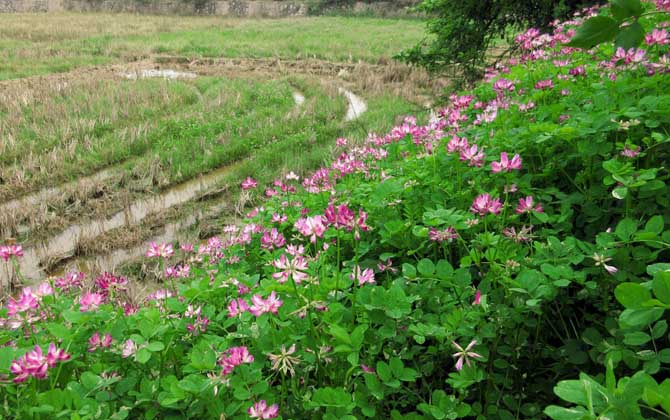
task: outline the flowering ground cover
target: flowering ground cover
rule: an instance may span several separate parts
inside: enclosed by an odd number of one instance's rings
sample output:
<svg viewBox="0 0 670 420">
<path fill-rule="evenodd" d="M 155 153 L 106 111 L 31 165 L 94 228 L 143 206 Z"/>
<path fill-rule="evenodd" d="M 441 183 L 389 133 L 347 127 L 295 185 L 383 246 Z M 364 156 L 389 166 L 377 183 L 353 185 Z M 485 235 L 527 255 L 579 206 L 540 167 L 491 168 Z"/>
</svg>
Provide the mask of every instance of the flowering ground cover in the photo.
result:
<svg viewBox="0 0 670 420">
<path fill-rule="evenodd" d="M 370 133 L 363 143 L 338 137 L 336 159 L 313 173 L 287 171 L 268 183 L 251 176 L 240 183 L 241 194 L 256 203 L 242 226 L 232 225 L 203 245 L 153 243 L 145 255 L 165 274 L 162 288 L 139 300 L 133 280 L 108 273 L 92 278 L 77 272 L 22 290 L 3 304 L 0 358 L 2 414 L 11 418 L 206 418 L 423 419 L 472 418 L 633 419 L 670 417 L 670 339 L 668 331 L 670 300 L 668 158 L 670 151 L 670 71 L 667 2 L 620 0 L 605 8 L 586 10 L 570 22 L 557 22 L 551 35 L 530 29 L 516 37 L 522 56 L 489 71 L 487 79 L 470 91 L 452 95 L 436 121 L 425 124 L 410 116 L 386 133 Z M 0 258 L 15 264 L 23 255 L 19 244 L 0 247 Z"/>
</svg>

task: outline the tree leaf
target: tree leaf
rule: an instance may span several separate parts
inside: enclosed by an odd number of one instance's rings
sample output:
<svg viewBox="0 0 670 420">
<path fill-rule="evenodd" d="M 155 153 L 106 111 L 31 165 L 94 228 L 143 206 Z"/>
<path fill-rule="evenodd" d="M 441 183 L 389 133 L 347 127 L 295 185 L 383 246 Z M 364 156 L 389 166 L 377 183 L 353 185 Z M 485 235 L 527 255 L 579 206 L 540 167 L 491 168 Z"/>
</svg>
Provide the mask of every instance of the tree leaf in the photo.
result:
<svg viewBox="0 0 670 420">
<path fill-rule="evenodd" d="M 589 49 L 603 42 L 612 40 L 617 33 L 619 25 L 618 22 L 611 18 L 603 16 L 596 16 L 589 19 L 581 26 L 577 30 L 575 35 L 568 45 L 573 47 Z"/>
<path fill-rule="evenodd" d="M 627 50 L 631 48 L 636 48 L 644 40 L 645 32 L 644 28 L 636 21 L 631 24 L 620 30 L 616 36 L 615 42 L 615 46 L 623 48 Z"/>
<path fill-rule="evenodd" d="M 622 21 L 628 18 L 632 17 L 636 17 L 641 15 L 643 11 L 643 7 L 640 0 L 611 0 L 610 3 L 611 12 L 615 19 Z"/>
</svg>

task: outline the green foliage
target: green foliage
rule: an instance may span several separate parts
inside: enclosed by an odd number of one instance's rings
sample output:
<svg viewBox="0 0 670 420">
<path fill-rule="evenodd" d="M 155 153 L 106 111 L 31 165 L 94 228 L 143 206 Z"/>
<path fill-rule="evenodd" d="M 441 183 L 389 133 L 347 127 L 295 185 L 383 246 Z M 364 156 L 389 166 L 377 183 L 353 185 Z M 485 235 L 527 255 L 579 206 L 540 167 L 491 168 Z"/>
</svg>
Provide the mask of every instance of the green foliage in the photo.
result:
<svg viewBox="0 0 670 420">
<path fill-rule="evenodd" d="M 614 40 L 616 47 L 621 47 L 627 50 L 639 46 L 644 39 L 645 31 L 638 21 L 644 11 L 644 9 L 640 0 L 612 0 L 610 10 L 611 17 L 601 15 L 590 18 L 580 26 L 569 45 L 576 47 L 588 49 L 593 47 L 601 43 Z"/>
<path fill-rule="evenodd" d="M 129 303 L 124 288 L 113 288 L 98 309 L 84 310 L 79 294 L 57 287 L 54 294 L 28 291 L 1 311 L 0 360 L 2 415 L 21 418 L 249 418 L 249 409 L 260 401 L 276 405 L 281 418 L 330 419 L 453 419 L 462 418 L 645 419 L 670 417 L 670 334 L 670 201 L 665 193 L 670 177 L 666 166 L 670 152 L 670 83 L 661 57 L 670 49 L 666 44 L 651 47 L 645 59 L 605 43 L 588 52 L 565 49 L 561 31 L 557 45 L 547 42 L 543 50 L 463 95 L 454 95 L 439 122 L 419 126 L 410 117 L 384 136 L 370 135 L 364 147 L 338 148 L 336 162 L 303 179 L 303 190 L 292 176 L 276 180 L 274 196 L 253 212 L 241 231 L 208 243 L 197 256 L 186 252 L 162 259 L 160 265 L 190 262 L 191 275 L 167 287 L 128 315 L 119 303 Z M 37 344 L 45 347 L 57 342 L 72 358 L 49 367 L 47 378 L 17 376 L 16 362 Z M 97 331 L 111 334 L 114 344 L 90 351 L 88 340 Z M 231 350 L 242 348 L 250 352 L 229 371 Z M 658 27 L 659 13 L 640 17 L 642 27 Z M 28 303 L 35 298 L 39 312 Z"/>
<path fill-rule="evenodd" d="M 407 62 L 423 66 L 432 71 L 444 71 L 449 65 L 458 64 L 463 67 L 459 74 L 472 81 L 481 77 L 486 61 L 487 51 L 495 41 L 504 39 L 512 31 L 529 26 L 546 29 L 554 19 L 566 17 L 570 13 L 586 5 L 594 3 L 590 1 L 563 0 L 559 2 L 544 0 L 489 0 L 485 1 L 475 0 L 456 1 L 452 0 L 424 0 L 415 8 L 428 16 L 427 30 L 429 37 L 415 46 L 400 53 L 397 57 Z"/>
</svg>

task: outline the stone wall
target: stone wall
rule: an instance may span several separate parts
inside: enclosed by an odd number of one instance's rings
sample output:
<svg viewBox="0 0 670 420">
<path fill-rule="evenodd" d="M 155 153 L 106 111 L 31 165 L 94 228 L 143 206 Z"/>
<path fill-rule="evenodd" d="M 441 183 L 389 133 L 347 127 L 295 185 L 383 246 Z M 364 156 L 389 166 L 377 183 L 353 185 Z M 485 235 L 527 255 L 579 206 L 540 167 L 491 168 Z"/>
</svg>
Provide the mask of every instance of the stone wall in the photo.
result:
<svg viewBox="0 0 670 420">
<path fill-rule="evenodd" d="M 301 16 L 307 15 L 308 7 L 307 2 L 295 1 L 239 0 L 0 0 L 0 13 L 23 12 L 59 12 L 63 11 L 84 12 L 118 12 L 148 14 L 213 15 L 244 17 L 278 17 Z"/>
<path fill-rule="evenodd" d="M 209 15 L 244 17 L 281 17 L 304 16 L 309 13 L 309 0 L 170 0 L 0 0 L 0 13 L 23 12 L 60 12 L 64 11 L 81 12 L 116 12 L 148 14 Z M 406 14 L 406 7 L 416 4 L 417 0 L 393 0 L 368 3 L 362 1 L 349 3 L 344 6 L 321 8 L 320 13 L 334 13 L 369 14 L 380 16 L 392 16 Z"/>
</svg>

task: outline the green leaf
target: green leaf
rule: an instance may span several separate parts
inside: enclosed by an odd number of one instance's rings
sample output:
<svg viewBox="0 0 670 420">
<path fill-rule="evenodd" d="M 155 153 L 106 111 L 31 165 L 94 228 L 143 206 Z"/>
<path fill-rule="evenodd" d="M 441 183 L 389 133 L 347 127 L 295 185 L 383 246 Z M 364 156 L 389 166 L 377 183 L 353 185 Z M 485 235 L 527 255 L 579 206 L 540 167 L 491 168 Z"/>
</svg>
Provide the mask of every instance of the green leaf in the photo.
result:
<svg viewBox="0 0 670 420">
<path fill-rule="evenodd" d="M 338 325 L 331 325 L 329 332 L 331 335 L 341 342 L 351 345 L 352 343 L 351 339 L 349 336 L 348 332 L 342 327 Z"/>
<path fill-rule="evenodd" d="M 392 380 L 392 373 L 390 368 L 389 365 L 382 361 L 378 361 L 376 365 L 376 371 L 379 376 L 380 379 L 385 382 Z"/>
<path fill-rule="evenodd" d="M 658 320 L 664 314 L 664 309 L 660 308 L 647 308 L 643 309 L 627 309 L 622 312 L 619 319 L 621 323 L 627 326 L 641 326 L 648 325 Z"/>
<path fill-rule="evenodd" d="M 551 406 L 546 407 L 544 411 L 545 414 L 552 419 L 557 420 L 569 420 L 582 419 L 588 414 L 586 410 L 582 407 L 565 408 L 553 405 L 549 405 Z"/>
<path fill-rule="evenodd" d="M 315 406 L 330 407 L 347 407 L 351 402 L 351 395 L 342 389 L 326 387 L 326 388 L 317 389 L 314 394 L 311 401 Z"/>
<path fill-rule="evenodd" d="M 427 259 L 421 259 L 417 265 L 418 272 L 423 276 L 427 277 L 432 276 L 435 271 L 435 265 L 431 260 Z"/>
<path fill-rule="evenodd" d="M 651 232 L 659 235 L 663 232 L 664 224 L 663 217 L 660 215 L 656 215 L 649 219 L 645 226 L 644 230 L 647 232 Z"/>
<path fill-rule="evenodd" d="M 439 260 L 436 266 L 436 274 L 438 278 L 442 280 L 446 280 L 450 279 L 453 275 L 454 271 L 453 266 L 447 260 L 441 259 L 443 260 Z"/>
<path fill-rule="evenodd" d="M 628 345 L 635 346 L 639 346 L 647 343 L 651 340 L 651 336 L 643 332 L 633 332 L 625 334 L 624 343 Z"/>
<path fill-rule="evenodd" d="M 612 40 L 616 34 L 619 26 L 618 22 L 611 18 L 603 16 L 596 16 L 589 19 L 581 26 L 577 30 L 575 35 L 568 45 L 573 47 L 589 49 L 603 42 Z"/>
<path fill-rule="evenodd" d="M 651 333 L 651 337 L 656 340 L 657 339 L 659 339 L 667 332 L 668 328 L 668 323 L 664 320 L 660 320 L 662 321 L 657 322 L 654 326 Z"/>
<path fill-rule="evenodd" d="M 86 314 L 79 311 L 71 310 L 67 310 L 63 312 L 63 318 L 67 321 L 73 324 L 76 324 L 80 322 L 86 315 Z"/>
<path fill-rule="evenodd" d="M 637 222 L 631 219 L 628 218 L 621 220 L 618 224 L 616 228 L 615 233 L 620 239 L 626 241 L 630 239 L 637 230 Z"/>
<path fill-rule="evenodd" d="M 402 272 L 404 276 L 411 279 L 416 278 L 416 270 L 414 266 L 410 264 L 406 263 L 405 262 L 402 266 Z"/>
<path fill-rule="evenodd" d="M 136 359 L 139 363 L 144 364 L 148 362 L 151 357 L 151 352 L 146 348 L 141 348 L 137 353 L 136 355 Z"/>
<path fill-rule="evenodd" d="M 150 351 L 153 352 L 157 352 L 162 351 L 165 347 L 165 346 L 162 342 L 158 341 L 157 341 L 149 343 L 146 348 Z"/>
<path fill-rule="evenodd" d="M 640 284 L 634 283 L 622 283 L 616 287 L 614 292 L 616 298 L 625 308 L 630 309 L 642 308 L 644 303 L 651 299 L 651 295 L 650 291 Z"/>
<path fill-rule="evenodd" d="M 612 194 L 613 197 L 619 200 L 621 200 L 627 197 L 628 193 L 628 188 L 623 186 L 619 187 L 617 187 L 613 189 Z"/>
<path fill-rule="evenodd" d="M 657 273 L 654 277 L 652 284 L 652 287 L 655 297 L 665 304 L 670 304 L 670 272 L 664 271 Z"/>
<path fill-rule="evenodd" d="M 620 47 L 625 49 L 636 48 L 644 40 L 645 32 L 644 28 L 636 21 L 621 30 L 617 35 L 615 41 L 615 46 Z"/>
<path fill-rule="evenodd" d="M 362 347 L 363 342 L 365 333 L 368 328 L 368 324 L 363 324 L 357 326 L 354 330 L 351 335 L 351 341 L 352 347 L 358 350 Z"/>
<path fill-rule="evenodd" d="M 384 396 L 383 388 L 381 384 L 375 375 L 371 374 L 365 374 L 365 379 L 366 387 L 370 392 L 376 399 L 381 400 Z"/>
<path fill-rule="evenodd" d="M 84 388 L 89 391 L 95 388 L 102 383 L 102 379 L 97 375 L 93 374 L 92 372 L 86 371 L 81 374 L 80 381 Z"/>
<path fill-rule="evenodd" d="M 615 19 L 622 21 L 631 17 L 637 17 L 641 15 L 643 11 L 643 7 L 640 0 L 610 0 L 610 6 L 611 12 Z"/>
<path fill-rule="evenodd" d="M 653 276 L 660 272 L 665 271 L 666 271 L 670 272 L 670 263 L 658 263 L 647 266 L 647 274 Z"/>
</svg>

